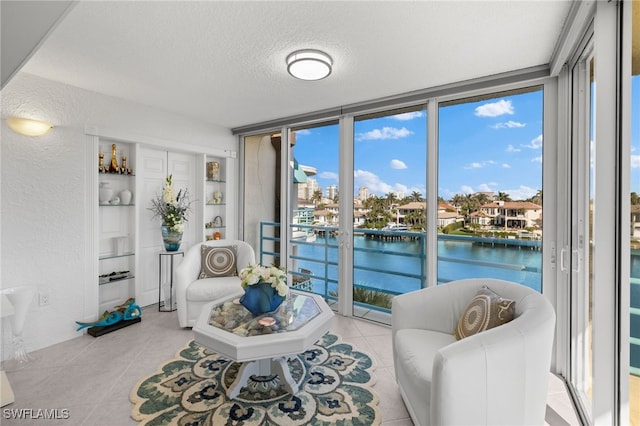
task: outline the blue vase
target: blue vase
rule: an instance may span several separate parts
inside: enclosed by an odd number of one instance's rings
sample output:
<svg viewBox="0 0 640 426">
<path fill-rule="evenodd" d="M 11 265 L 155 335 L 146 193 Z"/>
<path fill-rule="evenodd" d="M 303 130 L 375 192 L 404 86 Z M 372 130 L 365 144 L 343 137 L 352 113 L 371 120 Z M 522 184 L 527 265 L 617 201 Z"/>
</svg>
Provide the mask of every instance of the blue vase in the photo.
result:
<svg viewBox="0 0 640 426">
<path fill-rule="evenodd" d="M 182 236 L 182 232 L 175 231 L 168 226 L 163 224 L 162 227 L 162 236 L 164 245 L 166 251 L 177 251 L 180 247 Z"/>
<path fill-rule="evenodd" d="M 280 296 L 270 283 L 265 282 L 261 282 L 256 284 L 247 286 L 245 289 L 245 293 L 240 299 L 240 303 L 251 312 L 255 315 L 259 315 L 265 313 L 275 311 L 280 305 L 284 299 Z"/>
</svg>

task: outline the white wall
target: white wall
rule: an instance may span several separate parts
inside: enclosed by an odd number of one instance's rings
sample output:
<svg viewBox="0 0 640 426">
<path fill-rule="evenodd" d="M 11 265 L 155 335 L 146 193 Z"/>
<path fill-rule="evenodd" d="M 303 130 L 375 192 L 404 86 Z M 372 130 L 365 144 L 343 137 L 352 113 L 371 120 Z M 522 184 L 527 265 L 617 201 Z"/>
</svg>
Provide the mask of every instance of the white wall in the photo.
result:
<svg viewBox="0 0 640 426">
<path fill-rule="evenodd" d="M 24 331 L 27 349 L 31 351 L 79 336 L 74 321 L 83 319 L 85 289 L 96 284 L 82 281 L 86 239 L 84 233 L 88 205 L 84 198 L 86 177 L 93 169 L 87 170 L 85 128 L 95 127 L 121 134 L 138 135 L 147 142 L 156 140 L 160 143 L 175 142 L 177 150 L 180 143 L 231 150 L 237 150 L 237 141 L 228 129 L 167 112 L 61 84 L 19 72 L 1 92 L 0 204 L 1 208 L 0 225 L 0 288 L 33 285 L 50 294 L 51 305 L 40 307 L 34 299 Z M 35 138 L 18 135 L 9 129 L 4 120 L 9 116 L 46 119 L 54 124 L 54 129 L 47 135 Z M 2 321 L 2 358 L 6 360 L 11 354 L 9 321 Z"/>
</svg>

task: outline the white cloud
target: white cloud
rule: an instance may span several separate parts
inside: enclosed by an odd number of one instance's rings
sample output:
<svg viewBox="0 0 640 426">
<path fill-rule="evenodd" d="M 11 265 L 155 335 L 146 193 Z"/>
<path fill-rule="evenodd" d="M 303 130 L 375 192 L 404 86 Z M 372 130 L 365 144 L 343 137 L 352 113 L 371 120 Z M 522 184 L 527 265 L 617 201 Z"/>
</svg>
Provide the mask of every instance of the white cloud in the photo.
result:
<svg viewBox="0 0 640 426">
<path fill-rule="evenodd" d="M 631 155 L 630 158 L 631 164 L 631 168 L 640 168 L 640 155 Z"/>
<path fill-rule="evenodd" d="M 390 163 L 391 168 L 396 169 L 407 169 L 407 168 L 406 164 L 402 161 L 397 159 L 393 159 Z"/>
<path fill-rule="evenodd" d="M 522 200 L 527 199 L 532 197 L 537 194 L 537 189 L 532 188 L 522 185 L 521 185 L 516 189 L 508 189 L 501 191 L 507 193 L 514 200 Z"/>
<path fill-rule="evenodd" d="M 522 144 L 521 146 L 532 149 L 539 149 L 542 147 L 543 137 L 544 136 L 540 135 L 535 138 L 528 144 Z"/>
<path fill-rule="evenodd" d="M 309 135 L 311 134 L 311 130 L 307 129 L 301 129 L 303 130 L 299 130 L 295 131 L 296 136 L 302 136 Z"/>
<path fill-rule="evenodd" d="M 480 184 L 478 187 L 478 191 L 475 192 L 493 192 L 493 190 L 490 185 L 496 185 L 493 183 L 491 184 Z"/>
<path fill-rule="evenodd" d="M 513 145 L 509 144 L 506 149 L 506 152 L 520 152 L 521 150 L 522 149 L 516 148 Z"/>
<path fill-rule="evenodd" d="M 338 181 L 338 174 L 333 172 L 322 172 L 318 174 L 319 179 L 320 178 L 327 179 Z"/>
<path fill-rule="evenodd" d="M 378 194 L 385 194 L 389 192 L 393 192 L 392 186 L 380 180 L 380 178 L 375 174 L 371 172 L 363 170 L 354 170 L 354 187 L 367 187 L 371 193 Z"/>
<path fill-rule="evenodd" d="M 537 156 L 539 157 L 535 157 L 531 159 L 531 162 L 535 162 L 542 163 L 542 156 Z"/>
<path fill-rule="evenodd" d="M 406 121 L 425 116 L 423 111 L 412 111 L 414 112 L 410 112 L 398 114 L 391 116 L 391 118 L 402 121 Z"/>
<path fill-rule="evenodd" d="M 502 166 L 503 168 L 510 169 L 511 167 L 509 164 L 505 163 L 503 163 Z"/>
<path fill-rule="evenodd" d="M 396 139 L 406 137 L 414 133 L 413 132 L 404 127 L 400 128 L 388 127 L 384 127 L 381 129 L 375 129 L 368 132 L 357 134 L 355 140 L 373 140 Z"/>
<path fill-rule="evenodd" d="M 409 187 L 403 184 L 397 183 L 392 185 L 383 181 L 374 173 L 364 170 L 354 170 L 354 187 L 358 188 L 361 187 L 367 187 L 371 193 L 379 196 L 383 196 L 390 192 L 398 194 L 404 194 L 403 196 L 410 194 L 414 191 L 422 193 L 426 193 L 426 188 L 422 187 Z"/>
<path fill-rule="evenodd" d="M 514 109 L 511 101 L 502 100 L 492 103 L 488 103 L 480 106 L 475 109 L 475 115 L 479 117 L 494 117 L 506 114 L 513 115 L 514 113 Z"/>
<path fill-rule="evenodd" d="M 461 192 L 464 194 L 471 194 L 475 192 L 472 187 L 467 185 L 463 185 L 462 187 L 461 185 Z"/>
<path fill-rule="evenodd" d="M 498 123 L 490 127 L 497 129 L 510 128 L 519 128 L 524 127 L 527 125 L 524 123 L 509 120 L 511 121 L 506 122 Z"/>
<path fill-rule="evenodd" d="M 493 165 L 497 164 L 496 161 L 492 160 L 485 160 L 487 161 L 479 162 L 475 162 L 471 163 L 464 167 L 466 169 L 476 169 L 483 168 L 489 165 Z"/>
</svg>

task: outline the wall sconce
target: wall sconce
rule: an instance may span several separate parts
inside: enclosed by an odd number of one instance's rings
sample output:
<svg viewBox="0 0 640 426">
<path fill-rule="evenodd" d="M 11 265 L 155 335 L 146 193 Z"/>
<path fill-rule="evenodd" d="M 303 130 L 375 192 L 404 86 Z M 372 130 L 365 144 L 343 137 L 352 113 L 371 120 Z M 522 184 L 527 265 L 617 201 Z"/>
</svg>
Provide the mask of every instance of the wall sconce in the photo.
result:
<svg viewBox="0 0 640 426">
<path fill-rule="evenodd" d="M 15 117 L 10 117 L 6 119 L 6 121 L 9 127 L 14 131 L 19 134 L 27 136 L 41 136 L 47 133 L 54 126 L 50 123 L 45 121 Z"/>
</svg>

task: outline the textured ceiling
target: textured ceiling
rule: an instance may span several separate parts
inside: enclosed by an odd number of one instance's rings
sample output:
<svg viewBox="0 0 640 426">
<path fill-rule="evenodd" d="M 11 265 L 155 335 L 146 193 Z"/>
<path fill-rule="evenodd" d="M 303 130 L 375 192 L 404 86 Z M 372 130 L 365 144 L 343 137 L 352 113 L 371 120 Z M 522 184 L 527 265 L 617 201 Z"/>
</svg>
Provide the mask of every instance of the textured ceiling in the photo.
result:
<svg viewBox="0 0 640 426">
<path fill-rule="evenodd" d="M 90 90 L 194 117 L 229 128 L 370 100 L 483 76 L 549 63 L 570 7 L 567 1 L 426 1 L 410 2 L 374 1 L 337 2 L 303 1 L 269 2 L 215 1 L 107 2 L 81 1 L 68 14 L 23 68 L 25 72 Z M 297 81 L 287 74 L 284 60 L 290 52 L 302 48 L 322 49 L 333 57 L 334 69 L 329 78 L 315 82 Z"/>
</svg>

